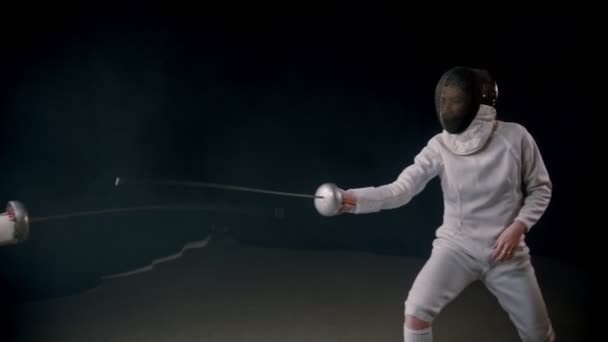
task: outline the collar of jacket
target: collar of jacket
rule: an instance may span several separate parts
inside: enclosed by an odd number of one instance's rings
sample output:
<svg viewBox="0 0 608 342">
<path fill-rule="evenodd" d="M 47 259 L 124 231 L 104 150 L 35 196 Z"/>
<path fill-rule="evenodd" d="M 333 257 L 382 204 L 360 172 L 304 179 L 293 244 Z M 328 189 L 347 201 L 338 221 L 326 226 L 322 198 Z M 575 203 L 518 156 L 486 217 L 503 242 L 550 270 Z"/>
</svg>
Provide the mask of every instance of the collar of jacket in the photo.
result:
<svg viewBox="0 0 608 342">
<path fill-rule="evenodd" d="M 493 107 L 485 105 L 481 105 L 479 110 L 475 118 L 469 126 L 464 132 L 457 134 L 451 134 L 444 130 L 441 135 L 443 144 L 452 152 L 459 155 L 467 155 L 472 154 L 482 149 L 489 140 L 496 126 L 496 109 Z"/>
</svg>

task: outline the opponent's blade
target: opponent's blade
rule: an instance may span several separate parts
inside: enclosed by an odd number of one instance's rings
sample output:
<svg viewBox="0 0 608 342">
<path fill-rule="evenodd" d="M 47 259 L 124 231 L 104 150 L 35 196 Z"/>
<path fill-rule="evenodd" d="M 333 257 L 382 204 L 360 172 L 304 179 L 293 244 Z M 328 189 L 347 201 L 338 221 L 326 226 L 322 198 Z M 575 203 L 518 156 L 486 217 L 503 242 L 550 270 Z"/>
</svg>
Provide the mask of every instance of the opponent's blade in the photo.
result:
<svg viewBox="0 0 608 342">
<path fill-rule="evenodd" d="M 130 212 L 140 211 L 161 210 L 201 210 L 236 213 L 240 214 L 253 215 L 261 215 L 255 211 L 247 210 L 236 210 L 229 207 L 211 205 L 191 204 L 193 205 L 183 204 L 175 204 L 173 205 L 156 205 L 140 206 L 121 208 L 114 208 L 90 211 L 81 211 L 62 214 L 39 217 L 29 218 L 28 223 L 36 223 L 54 220 L 59 220 L 87 216 L 94 216 L 108 214 Z"/>
<path fill-rule="evenodd" d="M 322 196 L 306 194 L 274 191 L 269 190 L 245 187 L 230 185 L 213 183 L 203 182 L 182 181 L 170 180 L 140 179 L 126 179 L 118 176 L 115 182 L 115 186 L 127 184 L 152 185 L 171 186 L 198 187 L 214 188 L 218 189 L 250 192 L 270 194 L 284 196 L 311 198 L 325 198 Z"/>
</svg>

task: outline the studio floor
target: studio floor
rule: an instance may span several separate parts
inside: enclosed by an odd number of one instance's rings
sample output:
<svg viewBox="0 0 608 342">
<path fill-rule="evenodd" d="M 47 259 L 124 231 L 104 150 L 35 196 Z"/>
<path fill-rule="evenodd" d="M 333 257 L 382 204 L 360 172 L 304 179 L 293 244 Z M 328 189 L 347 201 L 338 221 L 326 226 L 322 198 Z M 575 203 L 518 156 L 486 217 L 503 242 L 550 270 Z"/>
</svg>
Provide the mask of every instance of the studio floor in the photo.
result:
<svg viewBox="0 0 608 342">
<path fill-rule="evenodd" d="M 94 288 L 64 297 L 24 303 L 17 306 L 14 314 L 15 330 L 11 339 L 15 341 L 107 342 L 130 341 L 179 341 L 234 342 L 238 341 L 317 342 L 402 341 L 403 303 L 411 284 L 426 259 L 378 255 L 359 252 L 299 250 L 251 246 L 231 240 L 215 240 L 211 239 L 181 253 L 179 258 L 167 258 L 136 271 L 107 278 Z M 474 283 L 446 308 L 434 323 L 433 333 L 436 341 L 483 341 L 504 342 L 519 341 L 516 331 L 495 298 L 479 283 Z M 585 310 L 586 280 L 583 274 L 573 266 L 547 258 L 533 257 L 533 261 L 559 341 L 583 341 L 581 331 L 585 331 Z"/>
</svg>

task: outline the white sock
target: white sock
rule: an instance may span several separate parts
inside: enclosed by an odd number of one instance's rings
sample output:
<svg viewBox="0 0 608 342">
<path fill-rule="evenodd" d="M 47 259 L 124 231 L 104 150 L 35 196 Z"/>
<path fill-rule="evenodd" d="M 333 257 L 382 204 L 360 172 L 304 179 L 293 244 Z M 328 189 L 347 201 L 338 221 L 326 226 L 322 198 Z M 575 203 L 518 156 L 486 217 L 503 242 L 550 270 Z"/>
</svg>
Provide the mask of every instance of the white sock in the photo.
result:
<svg viewBox="0 0 608 342">
<path fill-rule="evenodd" d="M 432 335 L 432 328 L 430 327 L 420 330 L 416 330 L 410 329 L 404 325 L 404 342 L 432 342 L 433 338 Z"/>
</svg>

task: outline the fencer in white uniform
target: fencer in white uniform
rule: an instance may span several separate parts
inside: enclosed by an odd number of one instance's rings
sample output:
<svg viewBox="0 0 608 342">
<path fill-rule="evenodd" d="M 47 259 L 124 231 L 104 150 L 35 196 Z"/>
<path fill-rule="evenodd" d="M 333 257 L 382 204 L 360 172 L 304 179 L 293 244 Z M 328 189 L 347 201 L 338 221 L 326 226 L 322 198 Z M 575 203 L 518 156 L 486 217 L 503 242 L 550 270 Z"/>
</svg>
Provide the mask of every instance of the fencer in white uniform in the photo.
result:
<svg viewBox="0 0 608 342">
<path fill-rule="evenodd" d="M 340 211 L 355 214 L 371 213 L 403 206 L 424 189 L 427 183 L 436 176 L 440 177 L 444 201 L 443 222 L 437 230 L 431 255 L 415 279 L 405 302 L 404 342 L 432 342 L 432 322 L 442 310 L 473 281 L 480 280 L 495 296 L 514 324 L 522 340 L 526 342 L 554 341 L 555 335 L 525 242 L 525 234 L 533 228 L 548 207 L 552 192 L 552 184 L 539 150 L 531 134 L 520 124 L 496 120 L 495 102 L 497 95 L 496 84 L 487 71 L 463 67 L 456 67 L 447 71 L 437 84 L 435 100 L 438 118 L 445 130 L 430 139 L 411 164 L 402 171 L 394 182 L 379 186 L 342 190 L 342 196 L 355 205 L 344 204 Z"/>
</svg>

